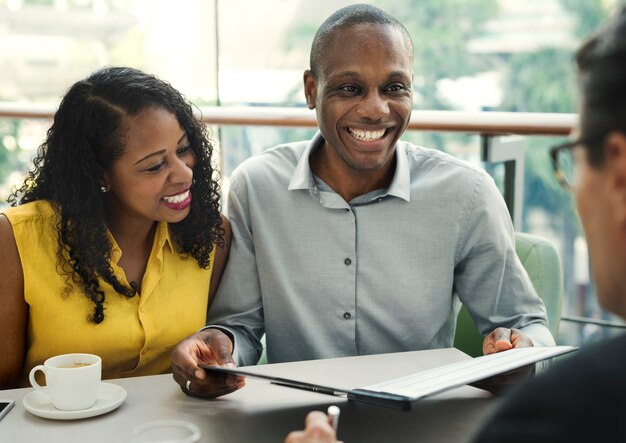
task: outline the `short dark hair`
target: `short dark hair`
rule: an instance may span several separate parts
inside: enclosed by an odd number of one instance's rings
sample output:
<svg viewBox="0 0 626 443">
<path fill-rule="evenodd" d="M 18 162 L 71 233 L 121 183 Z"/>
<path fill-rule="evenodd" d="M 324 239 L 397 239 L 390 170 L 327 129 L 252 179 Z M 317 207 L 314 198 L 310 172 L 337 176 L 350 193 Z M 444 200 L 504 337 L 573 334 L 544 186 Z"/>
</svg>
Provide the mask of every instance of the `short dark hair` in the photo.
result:
<svg viewBox="0 0 626 443">
<path fill-rule="evenodd" d="M 612 131 L 626 132 L 626 7 L 622 7 L 613 19 L 585 42 L 578 50 L 576 54 L 576 59 L 581 97 L 580 119 L 581 123 L 581 136 L 590 141 L 585 143 L 589 161 L 593 165 L 600 165 L 604 159 L 602 140 Z"/>
<path fill-rule="evenodd" d="M 409 33 L 403 24 L 395 18 L 384 11 L 374 6 L 366 4 L 353 4 L 338 10 L 331 15 L 321 24 L 316 33 L 313 40 L 310 53 L 310 71 L 315 75 L 317 75 L 319 64 L 325 52 L 325 48 L 328 42 L 329 36 L 337 29 L 349 27 L 361 24 L 375 24 L 388 25 L 397 29 L 401 32 L 410 51 L 411 60 L 413 57 L 413 43 Z"/>
</svg>

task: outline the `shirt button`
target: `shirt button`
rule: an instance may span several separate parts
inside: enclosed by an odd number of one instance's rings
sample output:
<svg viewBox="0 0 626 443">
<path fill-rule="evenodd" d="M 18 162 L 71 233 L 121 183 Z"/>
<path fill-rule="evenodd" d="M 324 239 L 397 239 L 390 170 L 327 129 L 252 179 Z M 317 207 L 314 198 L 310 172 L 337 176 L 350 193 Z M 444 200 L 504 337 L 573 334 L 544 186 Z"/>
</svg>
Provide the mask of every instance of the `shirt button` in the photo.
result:
<svg viewBox="0 0 626 443">
<path fill-rule="evenodd" d="M 351 265 L 352 262 L 350 258 L 345 258 L 344 263 L 346 265 Z"/>
<path fill-rule="evenodd" d="M 351 319 L 352 315 L 348 312 L 344 312 L 343 317 L 346 321 L 347 320 Z"/>
</svg>

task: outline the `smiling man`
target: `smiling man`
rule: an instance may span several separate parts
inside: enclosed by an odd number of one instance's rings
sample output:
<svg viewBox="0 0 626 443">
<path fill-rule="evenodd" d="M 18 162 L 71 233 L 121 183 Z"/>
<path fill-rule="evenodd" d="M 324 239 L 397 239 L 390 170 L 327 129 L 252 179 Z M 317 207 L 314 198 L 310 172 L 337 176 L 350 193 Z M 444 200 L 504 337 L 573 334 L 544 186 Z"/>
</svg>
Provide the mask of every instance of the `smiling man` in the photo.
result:
<svg viewBox="0 0 626 443">
<path fill-rule="evenodd" d="M 577 206 L 589 247 L 598 299 L 605 309 L 626 320 L 626 185 L 626 63 L 626 7 L 622 6 L 612 20 L 582 44 L 576 55 L 580 93 L 580 126 L 573 141 L 552 148 L 551 155 L 557 178 L 565 188 L 574 192 Z M 574 355 L 558 362 L 552 369 L 511 391 L 473 440 L 477 443 L 525 443 L 620 442 L 625 440 L 624 420 L 624 404 L 626 400 L 626 335 L 621 334 L 613 338 L 587 344 Z M 284 443 L 336 443 L 335 432 L 324 412 L 314 411 L 307 416 L 305 430 L 291 432 Z"/>
<path fill-rule="evenodd" d="M 350 26 L 343 25 L 340 33 L 332 26 L 319 32 L 315 39 L 311 56 L 311 68 L 304 73 L 305 93 L 308 107 L 315 110 L 323 141 L 318 148 L 310 152 L 309 161 L 312 173 L 329 186 L 347 202 L 377 189 L 389 188 L 395 171 L 395 146 L 408 124 L 412 109 L 412 44 L 409 36 L 402 27 L 371 23 L 361 23 Z"/>
<path fill-rule="evenodd" d="M 243 385 L 240 379 L 208 377 L 198 364 L 255 365 L 262 351 L 261 336 L 266 333 L 268 361 L 278 362 L 448 347 L 452 346 L 459 300 L 467 306 L 485 338 L 483 349 L 488 354 L 518 346 L 550 345 L 554 343 L 546 325 L 545 309 L 515 253 L 512 226 L 505 204 L 492 179 L 484 171 L 441 152 L 399 141 L 409 122 L 412 108 L 413 46 L 406 28 L 394 18 L 372 5 L 352 5 L 335 12 L 319 28 L 312 44 L 310 67 L 304 74 L 304 90 L 308 106 L 316 111 L 320 131 L 312 140 L 278 146 L 242 163 L 232 175 L 229 199 L 229 215 L 234 235 L 229 262 L 217 296 L 208 314 L 211 327 L 183 341 L 173 353 L 175 379 L 189 395 L 212 397 L 228 393 Z"/>
</svg>

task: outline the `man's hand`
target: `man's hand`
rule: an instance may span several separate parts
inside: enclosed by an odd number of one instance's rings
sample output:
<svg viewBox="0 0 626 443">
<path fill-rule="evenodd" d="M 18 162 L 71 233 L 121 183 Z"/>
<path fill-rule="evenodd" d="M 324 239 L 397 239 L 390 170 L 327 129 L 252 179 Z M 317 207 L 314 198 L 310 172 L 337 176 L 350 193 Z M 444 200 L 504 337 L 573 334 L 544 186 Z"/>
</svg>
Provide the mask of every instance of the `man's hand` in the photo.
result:
<svg viewBox="0 0 626 443">
<path fill-rule="evenodd" d="M 302 431 L 294 431 L 290 433 L 285 440 L 285 443 L 340 443 L 342 442 L 337 442 L 335 432 L 329 421 L 328 416 L 322 412 L 318 411 L 312 411 L 307 416 L 305 422 L 307 427 Z"/>
<path fill-rule="evenodd" d="M 534 346 L 531 338 L 517 329 L 511 329 L 500 327 L 494 330 L 484 339 L 483 346 L 483 354 L 487 355 L 508 350 L 513 348 L 530 347 Z M 531 374 L 535 367 L 534 363 L 511 371 L 481 380 L 471 384 L 472 386 L 487 390 L 495 394 L 499 394 L 529 375 Z"/>
<path fill-rule="evenodd" d="M 501 327 L 498 327 L 485 338 L 483 344 L 483 354 L 486 355 L 508 350 L 513 348 L 530 347 L 534 346 L 531 338 L 517 329 L 509 329 Z"/>
<path fill-rule="evenodd" d="M 221 374 L 210 374 L 199 366 L 209 366 L 221 365 L 234 368 L 235 364 L 232 355 L 232 342 L 226 334 L 217 329 L 206 329 L 183 340 L 174 348 L 171 355 L 174 380 L 180 385 L 183 392 L 194 397 L 209 398 L 215 398 L 235 391 L 244 386 L 245 382 L 243 377 L 230 376 Z"/>
</svg>

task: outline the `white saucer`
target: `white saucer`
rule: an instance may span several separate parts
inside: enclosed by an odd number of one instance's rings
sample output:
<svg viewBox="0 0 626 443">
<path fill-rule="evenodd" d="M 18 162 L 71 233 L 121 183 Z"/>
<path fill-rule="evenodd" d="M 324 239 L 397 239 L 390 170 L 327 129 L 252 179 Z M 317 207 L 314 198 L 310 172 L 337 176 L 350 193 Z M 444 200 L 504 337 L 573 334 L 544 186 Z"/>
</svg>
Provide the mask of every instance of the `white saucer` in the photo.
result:
<svg viewBox="0 0 626 443">
<path fill-rule="evenodd" d="M 86 418 L 101 415 L 116 409 L 125 400 L 127 393 L 125 389 L 117 385 L 109 383 L 101 383 L 100 390 L 96 402 L 91 408 L 75 411 L 65 411 L 56 409 L 53 405 L 48 395 L 36 390 L 30 393 L 23 398 L 23 405 L 29 412 L 37 416 L 44 418 L 60 420 L 72 420 Z"/>
</svg>

